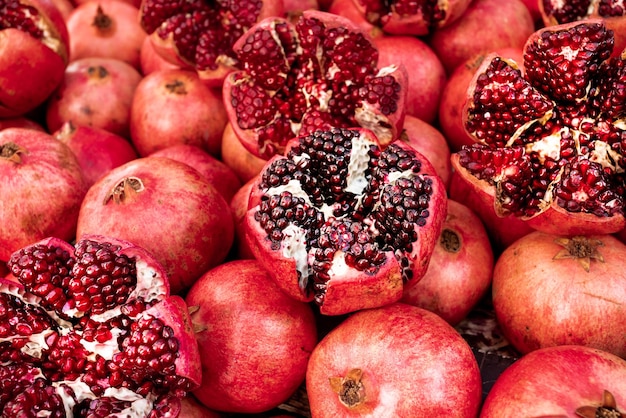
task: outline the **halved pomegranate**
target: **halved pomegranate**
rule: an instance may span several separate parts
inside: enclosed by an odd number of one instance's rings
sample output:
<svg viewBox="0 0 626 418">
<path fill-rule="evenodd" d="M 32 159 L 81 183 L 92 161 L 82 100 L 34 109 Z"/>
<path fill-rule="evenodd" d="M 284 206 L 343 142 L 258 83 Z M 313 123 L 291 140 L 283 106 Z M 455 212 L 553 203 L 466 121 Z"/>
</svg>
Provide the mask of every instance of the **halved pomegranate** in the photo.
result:
<svg viewBox="0 0 626 418">
<path fill-rule="evenodd" d="M 226 1 L 186 0 L 144 0 L 140 7 L 140 23 L 149 36 L 157 52 L 170 62 L 186 68 L 195 68 L 202 79 L 212 86 L 220 86 L 225 75 L 236 67 L 237 59 L 232 49 L 234 42 L 248 29 L 257 22 L 267 17 L 284 15 L 283 0 L 248 0 Z"/>
<path fill-rule="evenodd" d="M 476 73 L 468 91 L 469 99 L 464 110 L 466 129 L 478 143 L 463 148 L 453 156 L 453 165 L 457 173 L 474 187 L 491 189 L 495 202 L 495 212 L 501 215 L 511 214 L 524 220 L 532 227 L 548 233 L 574 235 L 609 233 L 619 231 L 626 225 L 624 214 L 626 131 L 626 57 L 610 58 L 614 43 L 612 31 L 608 30 L 601 19 L 544 28 L 531 35 L 524 49 L 524 74 L 515 63 L 494 54 L 485 58 Z"/>
<path fill-rule="evenodd" d="M 383 149 L 372 132 L 361 128 L 346 129 L 335 128 L 296 138 L 290 142 L 285 156 L 275 156 L 268 162 L 252 187 L 246 221 L 251 251 L 283 290 L 294 298 L 306 301 L 315 300 L 323 314 L 335 315 L 388 304 L 401 299 L 404 282 L 419 280 L 425 272 L 446 215 L 447 202 L 445 187 L 432 166 L 424 157 L 404 142 L 395 141 Z"/>
<path fill-rule="evenodd" d="M 93 417 L 98 416 L 177 417 L 181 398 L 201 382 L 198 348 L 184 300 L 177 296 L 169 296 L 168 280 L 162 268 L 146 251 L 127 242 L 94 235 L 82 237 L 74 246 L 56 238 L 48 238 L 16 251 L 8 262 L 9 271 L 20 283 L 0 278 L 0 373 L 2 377 L 1 416 Z"/>
<path fill-rule="evenodd" d="M 252 153 L 264 159 L 283 152 L 288 141 L 298 135 L 306 135 L 318 129 L 354 127 L 362 126 L 373 131 L 381 142 L 386 144 L 397 138 L 401 131 L 405 112 L 404 104 L 406 97 L 407 73 L 403 65 L 378 66 L 378 52 L 368 35 L 347 18 L 324 12 L 308 10 L 294 24 L 286 19 L 270 18 L 263 20 L 248 31 L 235 43 L 234 48 L 242 71 L 233 72 L 225 79 L 223 89 L 224 101 L 233 129 L 245 147 Z"/>
</svg>

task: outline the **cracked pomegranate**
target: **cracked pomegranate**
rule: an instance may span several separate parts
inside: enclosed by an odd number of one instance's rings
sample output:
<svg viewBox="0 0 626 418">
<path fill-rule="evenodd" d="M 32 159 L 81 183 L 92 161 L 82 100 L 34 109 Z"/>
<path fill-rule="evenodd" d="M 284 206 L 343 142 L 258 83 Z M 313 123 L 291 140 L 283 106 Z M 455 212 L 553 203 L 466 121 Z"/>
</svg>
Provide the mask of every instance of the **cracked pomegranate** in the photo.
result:
<svg viewBox="0 0 626 418">
<path fill-rule="evenodd" d="M 522 357 L 505 370 L 497 379 L 486 398 L 481 413 L 481 418 L 517 418 L 522 410 L 524 416 L 533 417 L 577 418 L 626 418 L 626 360 L 601 350 L 575 345 L 539 349 Z"/>
<path fill-rule="evenodd" d="M 626 358 L 626 337 L 623 332 L 626 321 L 626 313 L 623 308 L 626 303 L 626 274 L 623 268 L 623 261 L 626 257 L 626 245 L 610 235 L 575 236 L 570 238 L 537 232 L 530 233 L 514 243 L 502 253 L 495 264 L 492 287 L 493 307 L 502 332 L 518 351 L 525 353 L 547 346 L 572 344 L 583 345 L 601 349 Z"/>
<path fill-rule="evenodd" d="M 257 22 L 267 17 L 284 15 L 283 0 L 241 0 L 235 1 L 179 0 L 145 0 L 140 7 L 140 23 L 148 34 L 158 54 L 173 63 L 185 68 L 196 69 L 200 78 L 212 86 L 220 86 L 226 74 L 234 69 L 238 64 L 237 58 L 232 49 L 234 42 L 248 29 Z"/>
<path fill-rule="evenodd" d="M 455 171 L 476 189 L 487 189 L 494 197 L 495 212 L 500 215 L 512 215 L 526 221 L 531 227 L 549 233 L 575 235 L 610 233 L 623 229 L 626 224 L 624 217 L 625 161 L 626 130 L 624 124 L 626 104 L 626 58 L 609 58 L 613 47 L 613 34 L 600 19 L 544 28 L 531 36 L 524 48 L 524 74 L 515 63 L 495 55 L 486 57 L 478 69 L 470 86 L 464 114 L 466 130 L 476 139 L 477 143 L 464 147 L 451 158 Z"/>
<path fill-rule="evenodd" d="M 0 117 L 4 118 L 23 115 L 31 111 L 44 102 L 63 80 L 64 71 L 68 61 L 69 37 L 63 16 L 53 3 L 47 1 L 29 0 L 7 0 L 0 3 Z"/>
<path fill-rule="evenodd" d="M 0 278 L 0 383 L 2 390 L 0 409 L 2 416 L 92 417 L 96 416 L 177 417 L 181 398 L 201 382 L 198 346 L 191 328 L 187 308 L 182 298 L 169 295 L 168 280 L 162 268 L 146 251 L 127 242 L 91 234 L 80 239 L 74 247 L 58 238 L 47 238 L 14 252 L 8 263 L 9 270 L 19 283 Z"/>
<path fill-rule="evenodd" d="M 295 24 L 280 18 L 265 19 L 245 33 L 234 45 L 242 70 L 230 74 L 224 81 L 223 95 L 230 122 L 237 136 L 250 152 L 265 159 L 283 153 L 286 143 L 297 135 L 306 135 L 318 129 L 327 129 L 331 127 L 365 127 L 375 132 L 381 142 L 386 144 L 397 138 L 401 131 L 405 110 L 407 72 L 403 64 L 378 68 L 378 52 L 368 35 L 346 18 L 328 13 L 310 10 L 304 12 Z"/>
<path fill-rule="evenodd" d="M 282 289 L 294 298 L 309 301 L 314 299 L 323 314 L 335 315 L 388 304 L 400 299 L 404 282 L 420 280 L 426 270 L 445 217 L 447 203 L 445 187 L 432 166 L 424 157 L 405 143 L 397 141 L 383 149 L 372 132 L 364 129 L 333 129 L 297 138 L 290 142 L 285 156 L 274 156 L 266 165 L 252 188 L 246 223 L 248 240 L 252 251 Z"/>
</svg>

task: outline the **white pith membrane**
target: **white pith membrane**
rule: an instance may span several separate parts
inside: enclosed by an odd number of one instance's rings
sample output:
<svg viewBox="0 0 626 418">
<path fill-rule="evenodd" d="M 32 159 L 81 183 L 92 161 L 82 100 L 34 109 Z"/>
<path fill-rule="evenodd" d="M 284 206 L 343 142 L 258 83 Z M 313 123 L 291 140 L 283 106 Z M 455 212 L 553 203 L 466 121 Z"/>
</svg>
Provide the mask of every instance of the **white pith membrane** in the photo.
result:
<svg viewBox="0 0 626 418">
<path fill-rule="evenodd" d="M 52 381 L 47 379 L 38 365 L 32 365 L 39 373 L 32 378 L 42 377 L 52 387 L 62 400 L 67 418 L 74 417 L 72 409 L 83 400 L 92 400 L 104 397 L 111 397 L 121 401 L 129 401 L 131 405 L 119 413 L 109 415 L 109 417 L 130 418 L 144 418 L 153 410 L 157 397 L 153 392 L 143 396 L 126 387 L 108 387 L 100 397 L 94 393 L 87 384 L 79 380 L 64 380 Z M 4 279 L 0 284 L 0 292 L 13 296 L 25 303 L 39 308 L 48 315 L 57 326 L 56 329 L 49 328 L 40 333 L 25 336 L 18 335 L 0 338 L 0 343 L 28 339 L 19 351 L 40 360 L 44 351 L 50 349 L 45 339 L 56 333 L 61 337 L 73 332 L 81 337 L 84 331 L 77 328 L 69 321 L 62 318 L 54 311 L 41 307 L 42 298 L 29 292 L 19 285 Z M 156 303 L 166 295 L 167 288 L 160 274 L 144 260 L 130 254 L 131 260 L 136 264 L 137 285 L 126 300 L 141 298 L 147 303 Z M 120 337 L 129 331 L 116 327 L 110 327 L 112 337 L 104 342 L 90 341 L 80 338 L 79 343 L 88 353 L 85 358 L 90 361 L 96 361 L 98 355 L 107 360 L 112 360 L 115 354 L 120 353 Z M 98 322 L 104 322 L 123 314 L 119 306 L 98 315 L 92 315 L 90 318 Z M 72 318 L 79 318 L 84 315 L 73 309 L 68 309 L 67 303 L 62 312 Z M 147 315 L 147 309 L 131 319 L 135 321 Z M 0 366 L 6 366 L 11 363 L 0 363 Z M 47 416 L 47 411 L 42 411 L 43 416 Z"/>
<path fill-rule="evenodd" d="M 42 31 L 42 37 L 40 40 L 43 44 L 63 57 L 65 56 L 65 51 L 63 50 L 63 46 L 57 34 L 51 28 L 51 24 L 46 17 L 44 17 L 41 11 L 37 11 L 40 13 L 35 15 L 31 13 L 30 9 L 26 8 L 22 10 L 24 10 L 26 17 L 30 19 L 35 25 L 39 29 Z"/>
<path fill-rule="evenodd" d="M 344 191 L 354 194 L 356 201 L 355 210 L 362 206 L 362 201 L 369 183 L 366 173 L 369 167 L 370 158 L 369 151 L 372 145 L 379 146 L 367 135 L 361 132 L 360 135 L 351 139 L 350 158 Z M 283 237 L 280 250 L 283 257 L 293 259 L 298 273 L 300 289 L 306 289 L 311 276 L 310 262 L 314 257 L 311 251 L 315 249 L 307 250 L 307 230 L 290 222 L 282 231 Z M 303 190 L 299 181 L 291 179 L 286 184 L 267 189 L 264 195 L 268 197 L 280 195 L 283 191 L 288 191 L 295 197 L 303 199 L 306 204 L 314 208 L 322 214 L 326 222 L 332 219 L 343 219 L 350 215 L 337 216 L 333 215 L 334 206 L 339 203 L 329 204 L 325 203 L 321 206 L 314 206 L 307 193 Z M 345 260 L 346 253 L 338 249 L 334 252 L 332 264 L 328 271 L 330 277 L 342 276 L 350 269 L 355 269 L 347 264 Z M 417 176 L 411 169 L 403 172 L 393 170 L 388 176 L 385 183 L 380 186 L 392 185 L 402 178 L 409 178 Z M 376 223 L 371 216 L 367 216 L 362 222 L 373 237 L 379 236 L 380 232 L 376 227 Z M 294 157 L 292 161 L 297 162 L 302 159 L 310 159 L 309 154 L 303 153 Z M 379 198 L 374 204 L 370 211 L 372 214 L 381 204 Z M 396 250 L 394 255 L 399 256 L 402 250 Z M 410 264 L 415 260 L 409 259 Z"/>
</svg>

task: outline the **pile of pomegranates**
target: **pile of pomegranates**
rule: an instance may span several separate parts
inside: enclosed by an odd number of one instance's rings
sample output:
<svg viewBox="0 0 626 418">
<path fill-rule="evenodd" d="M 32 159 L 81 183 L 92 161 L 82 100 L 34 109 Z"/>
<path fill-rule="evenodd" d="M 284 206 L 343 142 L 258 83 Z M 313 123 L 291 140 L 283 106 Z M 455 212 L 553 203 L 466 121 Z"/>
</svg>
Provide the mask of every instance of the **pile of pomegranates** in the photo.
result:
<svg viewBox="0 0 626 418">
<path fill-rule="evenodd" d="M 620 0 L 2 0 L 0 7 L 0 417 L 260 418 L 583 417 L 626 417 L 626 5 Z"/>
</svg>

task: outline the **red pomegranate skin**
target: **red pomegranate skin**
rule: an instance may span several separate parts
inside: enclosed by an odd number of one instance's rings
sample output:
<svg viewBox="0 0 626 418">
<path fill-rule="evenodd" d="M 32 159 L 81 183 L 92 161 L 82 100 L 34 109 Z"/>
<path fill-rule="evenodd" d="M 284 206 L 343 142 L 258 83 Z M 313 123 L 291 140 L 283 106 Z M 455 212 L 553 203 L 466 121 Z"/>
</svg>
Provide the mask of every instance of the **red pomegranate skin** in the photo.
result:
<svg viewBox="0 0 626 418">
<path fill-rule="evenodd" d="M 124 239 L 146 249 L 164 266 L 169 278 L 172 293 L 177 294 L 188 288 L 206 271 L 224 261 L 232 245 L 234 234 L 233 220 L 228 204 L 219 192 L 196 170 L 185 163 L 162 157 L 146 157 L 136 159 L 114 169 L 92 186 L 83 200 L 78 219 L 77 236 L 92 233 Z M 141 191 L 134 191 L 139 179 Z"/>
<path fill-rule="evenodd" d="M 467 316 L 470 312 L 486 294 L 491 283 L 494 265 L 494 254 L 486 231 L 479 217 L 465 205 L 449 199 L 447 215 L 440 238 L 434 250 L 426 273 L 422 279 L 413 285 L 404 288 L 402 302 L 417 306 L 436 313 L 452 325 L 456 325 Z"/>
<path fill-rule="evenodd" d="M 551 417 L 578 418 L 575 409 L 586 406 L 599 407 L 603 400 L 603 393 L 606 389 L 614 396 L 618 410 L 623 412 L 626 408 L 626 360 L 601 350 L 575 345 L 548 347 L 531 352 L 522 357 L 506 369 L 497 379 L 486 398 L 479 418 L 511 418 L 520 416 L 520 411 L 524 411 L 524 416 L 533 417 Z"/>
<path fill-rule="evenodd" d="M 221 265 L 205 273 L 189 290 L 186 301 L 189 306 L 199 308 L 191 315 L 194 326 L 201 331 L 196 334 L 201 354 L 203 380 L 201 386 L 193 392 L 199 401 L 208 407 L 219 411 L 245 413 L 258 413 L 270 410 L 288 399 L 304 380 L 308 359 L 317 342 L 317 333 L 313 312 L 309 304 L 297 301 L 284 294 L 255 260 L 235 260 Z"/>
<path fill-rule="evenodd" d="M 610 235 L 594 235 L 586 237 L 591 240 L 598 240 L 601 245 L 595 248 L 603 261 L 592 255 L 589 261 L 589 270 L 586 271 L 579 259 L 571 257 L 555 258 L 564 248 L 555 241 L 559 236 L 538 232 L 530 233 L 509 246 L 500 256 L 495 264 L 492 287 L 492 297 L 495 313 L 503 333 L 513 346 L 522 353 L 527 353 L 544 347 L 575 344 L 598 348 L 626 358 L 626 335 L 623 328 L 626 323 L 626 274 L 623 263 L 626 258 L 626 245 Z"/>
<path fill-rule="evenodd" d="M 0 131 L 0 217 L 3 221 L 0 230 L 0 260 L 7 261 L 13 252 L 27 245 L 49 236 L 55 236 L 69 241 L 75 236 L 80 206 L 87 191 L 87 185 L 79 164 L 71 149 L 48 134 L 39 130 L 27 128 L 8 128 Z M 15 144 L 22 150 L 9 159 L 8 144 Z"/>
<path fill-rule="evenodd" d="M 149 37 L 146 37 L 141 45 L 140 54 L 140 68 L 141 72 L 144 76 L 149 74 L 152 72 L 160 70 L 179 69 L 179 66 L 166 60 L 157 53 L 154 48 L 152 42 Z"/>
<path fill-rule="evenodd" d="M 229 121 L 225 127 L 222 135 L 221 150 L 221 160 L 235 171 L 242 183 L 244 183 L 250 180 L 260 173 L 267 161 L 266 160 L 256 156 L 246 149 L 236 135 Z"/>
<path fill-rule="evenodd" d="M 481 399 L 481 378 L 476 360 L 468 344 L 452 327 L 436 314 L 417 307 L 401 303 L 396 303 L 379 308 L 357 311 L 330 331 L 317 345 L 310 358 L 306 378 L 307 393 L 313 418 L 368 417 L 386 418 L 399 417 L 477 417 Z M 360 382 L 362 389 L 359 394 L 352 393 L 355 406 L 348 408 L 333 389 L 332 383 L 351 375 L 354 370 L 362 370 Z M 355 383 L 356 379 L 347 379 L 346 383 Z M 363 395 L 362 402 L 356 401 Z"/>
<path fill-rule="evenodd" d="M 442 91 L 446 83 L 446 70 L 437 55 L 425 41 L 413 36 L 389 35 L 381 35 L 372 38 L 379 51 L 379 67 L 402 63 L 408 69 L 408 78 L 407 97 L 405 103 L 406 115 L 411 115 L 431 124 L 435 121 Z"/>
<path fill-rule="evenodd" d="M 215 157 L 219 157 L 222 134 L 228 119 L 224 108 L 220 91 L 212 89 L 203 83 L 195 72 L 187 70 L 163 70 L 153 72 L 143 78 L 138 85 L 132 100 L 130 116 L 130 133 L 132 142 L 140 156 L 146 156 L 160 149 L 179 144 L 189 144 L 199 146 Z"/>
<path fill-rule="evenodd" d="M 234 195 L 230 202 L 230 207 L 233 215 L 235 227 L 235 240 L 231 254 L 232 257 L 236 259 L 254 259 L 254 255 L 248 244 L 246 237 L 245 218 L 248 208 L 248 204 L 251 191 L 256 179 L 253 178 L 240 187 Z"/>
<path fill-rule="evenodd" d="M 446 74 L 451 74 L 457 66 L 481 52 L 491 52 L 498 48 L 510 47 L 522 49 L 527 39 L 535 30 L 534 22 L 526 5 L 520 0 L 509 0 L 505 2 L 498 0 L 473 0 L 461 18 L 447 26 L 434 32 L 429 40 L 429 44 L 438 56 L 446 70 Z"/>
</svg>

